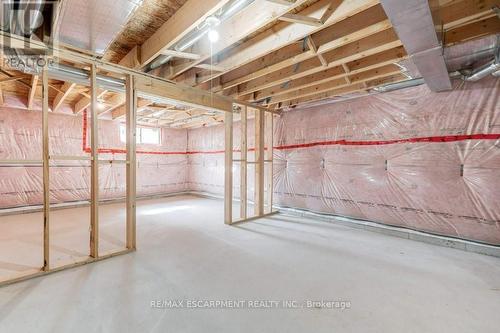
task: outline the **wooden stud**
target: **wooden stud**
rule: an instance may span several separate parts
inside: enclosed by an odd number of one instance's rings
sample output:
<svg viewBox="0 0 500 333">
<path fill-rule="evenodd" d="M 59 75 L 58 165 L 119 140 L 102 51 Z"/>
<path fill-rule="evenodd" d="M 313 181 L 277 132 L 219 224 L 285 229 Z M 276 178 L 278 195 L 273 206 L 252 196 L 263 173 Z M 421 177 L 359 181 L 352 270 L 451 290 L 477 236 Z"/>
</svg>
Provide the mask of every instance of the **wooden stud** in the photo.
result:
<svg viewBox="0 0 500 333">
<path fill-rule="evenodd" d="M 248 150 L 247 143 L 247 106 L 243 106 L 241 109 L 241 119 L 240 123 L 241 131 L 241 149 L 240 172 L 240 219 L 247 219 L 247 169 Z"/>
<path fill-rule="evenodd" d="M 98 119 L 97 96 L 96 67 L 94 63 L 91 66 L 90 77 L 91 91 L 90 106 L 92 118 L 90 135 L 91 141 L 91 154 L 92 158 L 91 163 L 91 217 L 90 240 L 90 256 L 93 258 L 98 258 L 99 248 L 99 214 L 98 210 L 99 202 L 99 182 L 98 178 L 99 174 L 98 151 Z"/>
<path fill-rule="evenodd" d="M 225 224 L 230 225 L 232 224 L 232 216 L 233 194 L 233 173 L 232 169 L 233 165 L 233 112 L 225 112 L 225 164 L 224 205 L 224 217 Z"/>
<path fill-rule="evenodd" d="M 129 74 L 126 79 L 126 104 L 127 108 L 126 115 L 127 137 L 126 147 L 127 153 L 127 159 L 126 172 L 127 182 L 126 186 L 127 190 L 126 198 L 127 202 L 126 244 L 127 249 L 136 250 L 136 124 L 137 102 L 137 97 L 134 85 L 134 78 Z"/>
<path fill-rule="evenodd" d="M 255 215 L 260 216 L 264 214 L 264 146 L 265 142 L 264 131 L 264 117 L 265 113 L 261 110 L 254 110 L 255 114 L 255 163 L 255 180 L 254 203 L 254 211 Z"/>
<path fill-rule="evenodd" d="M 48 271 L 50 268 L 50 204 L 49 159 L 49 126 L 48 122 L 49 110 L 49 89 L 48 66 L 48 59 L 45 59 L 45 65 L 42 70 L 42 146 L 43 180 L 43 214 L 44 218 L 43 237 L 43 256 L 44 258 L 43 271 Z"/>
<path fill-rule="evenodd" d="M 267 166 L 267 170 L 266 171 L 268 180 L 266 184 L 267 200 L 266 204 L 269 210 L 265 213 L 272 213 L 273 197 L 273 192 L 274 188 L 273 183 L 273 152 L 274 130 L 274 114 L 265 112 L 265 117 L 265 143 L 266 147 L 265 154 L 265 162 Z"/>
</svg>

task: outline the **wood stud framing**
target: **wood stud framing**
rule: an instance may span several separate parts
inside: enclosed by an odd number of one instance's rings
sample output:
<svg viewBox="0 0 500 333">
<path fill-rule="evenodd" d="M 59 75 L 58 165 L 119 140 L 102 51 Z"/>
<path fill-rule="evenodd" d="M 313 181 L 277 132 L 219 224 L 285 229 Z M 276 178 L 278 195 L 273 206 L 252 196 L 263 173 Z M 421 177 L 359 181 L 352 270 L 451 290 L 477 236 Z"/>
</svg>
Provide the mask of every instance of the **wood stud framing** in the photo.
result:
<svg viewBox="0 0 500 333">
<path fill-rule="evenodd" d="M 97 96 L 96 67 L 94 63 L 91 66 L 90 78 L 91 90 L 91 102 L 90 106 L 91 114 L 91 132 L 90 136 L 91 140 L 90 144 L 91 150 L 91 206 L 90 239 L 90 256 L 94 258 L 98 258 L 99 246 L 99 214 L 98 210 L 99 204 L 99 184 L 98 141 L 98 123 Z"/>
<path fill-rule="evenodd" d="M 241 141 L 241 149 L 240 172 L 240 219 L 247 219 L 247 208 L 248 204 L 247 199 L 247 192 L 248 160 L 248 149 L 247 140 L 248 136 L 247 115 L 247 106 L 242 106 L 241 112 L 240 123 L 240 127 L 241 131 L 240 135 Z"/>
<path fill-rule="evenodd" d="M 233 220 L 232 216 L 233 196 L 233 133 L 233 113 L 228 111 L 225 115 L 225 179 L 224 202 L 224 220 L 226 225 L 231 225 Z"/>
<path fill-rule="evenodd" d="M 225 205 L 225 223 L 229 225 L 235 223 L 243 222 L 266 216 L 272 213 L 273 187 L 272 179 L 273 161 L 272 155 L 273 127 L 274 112 L 270 110 L 253 108 L 245 105 L 235 104 L 241 108 L 240 117 L 240 122 L 241 154 L 240 159 L 233 159 L 233 114 L 226 113 L 225 122 L 225 187 L 224 195 Z M 234 221 L 232 217 L 233 193 L 233 167 L 234 163 L 240 163 L 240 218 Z M 252 216 L 249 216 L 247 204 L 248 204 L 247 189 L 248 191 L 248 165 L 253 164 L 255 169 L 254 186 L 254 197 L 253 199 L 254 207 Z M 251 163 L 248 159 L 248 118 L 250 117 L 249 110 L 254 113 L 254 128 L 255 126 L 254 139 L 255 145 L 254 149 L 255 159 Z M 266 172 L 269 181 L 266 183 Z"/>
<path fill-rule="evenodd" d="M 127 108 L 126 113 L 126 122 L 127 128 L 126 143 L 127 157 L 126 172 L 127 182 L 126 187 L 127 191 L 126 232 L 126 245 L 127 249 L 134 250 L 136 249 L 136 129 L 137 107 L 137 97 L 134 86 L 134 76 L 128 75 L 126 79 L 126 104 Z"/>
<path fill-rule="evenodd" d="M 49 165 L 49 118 L 49 102 L 48 69 L 48 64 L 46 58 L 45 65 L 42 70 L 42 152 L 43 174 L 43 256 L 44 260 L 43 265 L 43 271 L 49 271 L 50 267 L 50 218 L 49 220 L 50 212 L 50 191 L 49 172 L 50 174 Z"/>
</svg>

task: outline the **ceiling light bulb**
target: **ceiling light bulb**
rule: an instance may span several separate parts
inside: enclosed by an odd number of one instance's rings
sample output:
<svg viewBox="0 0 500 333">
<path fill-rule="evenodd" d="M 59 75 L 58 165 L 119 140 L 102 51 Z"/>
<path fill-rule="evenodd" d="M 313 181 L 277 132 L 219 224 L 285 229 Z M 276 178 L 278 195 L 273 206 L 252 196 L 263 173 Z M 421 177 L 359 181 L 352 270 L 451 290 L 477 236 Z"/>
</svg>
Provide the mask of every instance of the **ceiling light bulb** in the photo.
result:
<svg viewBox="0 0 500 333">
<path fill-rule="evenodd" d="M 208 32 L 208 37 L 210 41 L 210 42 L 215 43 L 219 40 L 219 34 L 216 30 L 212 29 L 211 28 Z"/>
</svg>

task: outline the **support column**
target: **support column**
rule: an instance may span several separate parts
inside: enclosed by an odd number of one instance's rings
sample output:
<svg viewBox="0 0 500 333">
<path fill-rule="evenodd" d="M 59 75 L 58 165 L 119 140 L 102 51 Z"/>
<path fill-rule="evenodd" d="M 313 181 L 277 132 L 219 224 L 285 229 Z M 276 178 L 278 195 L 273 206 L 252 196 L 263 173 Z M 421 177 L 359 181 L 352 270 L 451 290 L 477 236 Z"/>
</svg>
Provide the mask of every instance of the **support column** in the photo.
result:
<svg viewBox="0 0 500 333">
<path fill-rule="evenodd" d="M 137 102 L 137 97 L 134 85 L 134 79 L 130 74 L 126 78 L 126 112 L 127 140 L 126 144 L 127 156 L 126 172 L 127 182 L 127 194 L 126 192 L 127 208 L 126 237 L 126 245 L 127 249 L 136 250 L 136 124 Z"/>
<path fill-rule="evenodd" d="M 99 215 L 98 211 L 99 201 L 99 183 L 98 178 L 99 172 L 98 149 L 98 126 L 97 93 L 96 70 L 95 64 L 92 64 L 90 74 L 91 99 L 91 103 L 90 105 L 92 118 L 90 135 L 91 157 L 91 214 L 90 237 L 90 256 L 93 258 L 98 258 L 99 246 L 98 247 L 99 237 Z"/>
<path fill-rule="evenodd" d="M 233 173 L 232 169 L 233 161 L 233 114 L 231 109 L 231 112 L 226 112 L 225 115 L 225 183 L 224 200 L 225 224 L 232 225 L 232 220 L 233 178 Z"/>
<path fill-rule="evenodd" d="M 44 258 L 43 271 L 50 271 L 50 224 L 49 220 L 50 210 L 50 204 L 49 159 L 49 129 L 48 124 L 49 102 L 48 64 L 48 59 L 45 59 L 45 65 L 42 70 L 42 146 L 43 180 L 43 213 L 44 217 L 43 238 L 43 256 Z"/>
</svg>

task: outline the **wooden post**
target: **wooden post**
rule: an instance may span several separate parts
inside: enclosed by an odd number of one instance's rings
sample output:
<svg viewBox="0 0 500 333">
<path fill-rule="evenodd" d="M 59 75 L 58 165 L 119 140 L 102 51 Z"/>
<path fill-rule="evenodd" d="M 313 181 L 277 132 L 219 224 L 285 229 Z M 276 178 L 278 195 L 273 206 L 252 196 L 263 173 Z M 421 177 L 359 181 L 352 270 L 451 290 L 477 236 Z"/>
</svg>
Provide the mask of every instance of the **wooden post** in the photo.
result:
<svg viewBox="0 0 500 333">
<path fill-rule="evenodd" d="M 262 216 L 264 213 L 264 138 L 265 140 L 264 131 L 264 111 L 262 110 L 255 109 L 255 181 L 254 204 L 254 212 L 256 216 Z"/>
<path fill-rule="evenodd" d="M 48 69 L 48 59 L 45 57 L 45 64 L 42 70 L 42 137 L 43 183 L 43 212 L 44 216 L 43 241 L 43 254 L 44 258 L 43 271 L 50 271 L 50 224 L 49 220 L 50 210 L 50 204 L 49 159 L 49 129 L 48 125 L 49 103 L 49 92 Z"/>
<path fill-rule="evenodd" d="M 225 187 L 224 196 L 225 224 L 232 225 L 232 218 L 233 184 L 233 173 L 232 169 L 233 163 L 233 114 L 231 109 L 231 112 L 226 112 L 225 115 Z"/>
<path fill-rule="evenodd" d="M 247 219 L 247 160 L 248 156 L 247 137 L 247 106 L 242 106 L 241 113 L 240 112 L 241 118 L 240 122 L 241 132 L 241 150 L 240 173 L 240 219 Z"/>
<path fill-rule="evenodd" d="M 91 194 L 91 213 L 90 248 L 90 256 L 93 258 L 98 258 L 99 248 L 99 225 L 98 221 L 99 217 L 98 209 L 99 203 L 99 184 L 98 177 L 99 173 L 98 148 L 98 121 L 97 98 L 96 65 L 92 63 L 90 75 L 91 95 L 91 103 L 90 105 L 92 118 L 90 135 L 91 141 L 90 143 L 91 147 Z"/>
<path fill-rule="evenodd" d="M 270 210 L 266 213 L 272 213 L 273 195 L 273 140 L 274 130 L 273 125 L 274 119 L 274 115 L 269 112 L 265 112 L 266 120 L 266 144 L 265 161 L 267 168 L 266 172 L 268 181 L 266 185 L 267 199 L 267 206 Z"/>
<path fill-rule="evenodd" d="M 127 151 L 127 163 L 126 167 L 127 185 L 127 211 L 126 234 L 126 247 L 129 249 L 136 250 L 136 123 L 137 101 L 137 97 L 134 85 L 134 79 L 130 74 L 126 78 L 126 115 L 127 137 L 126 147 Z"/>
</svg>

